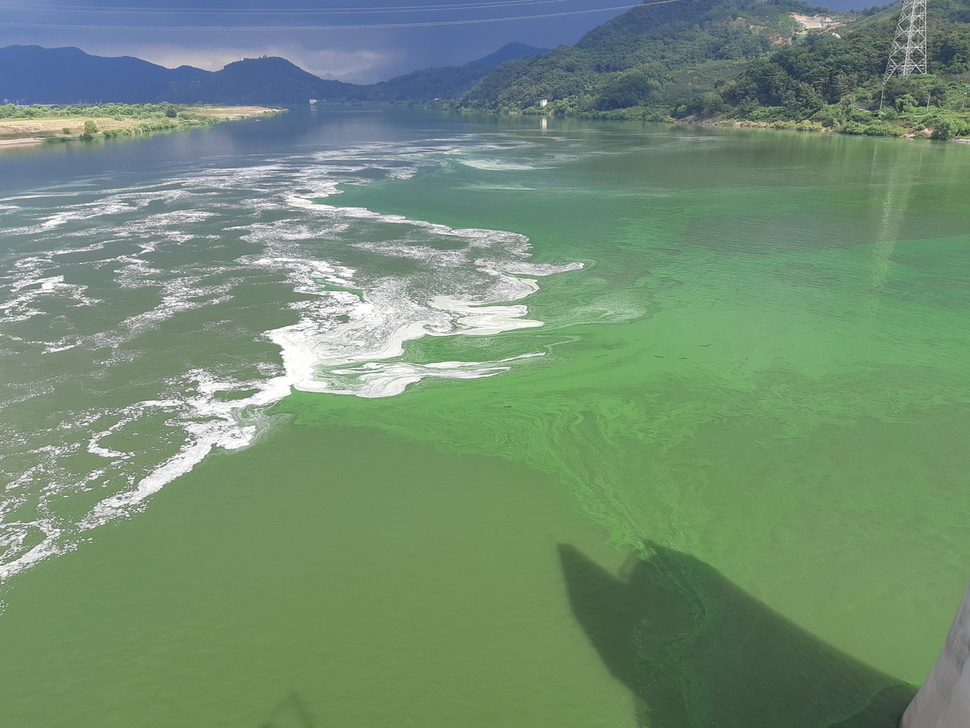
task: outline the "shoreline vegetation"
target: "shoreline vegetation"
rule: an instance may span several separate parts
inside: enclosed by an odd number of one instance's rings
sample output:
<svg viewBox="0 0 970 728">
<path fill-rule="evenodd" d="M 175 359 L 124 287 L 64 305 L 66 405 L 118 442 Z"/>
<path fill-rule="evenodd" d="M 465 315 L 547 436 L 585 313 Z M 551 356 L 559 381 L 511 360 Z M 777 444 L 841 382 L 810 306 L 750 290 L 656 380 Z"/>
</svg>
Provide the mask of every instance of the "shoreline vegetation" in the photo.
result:
<svg viewBox="0 0 970 728">
<path fill-rule="evenodd" d="M 765 113 L 746 116 L 735 114 L 725 114 L 674 116 L 668 112 L 647 107 L 632 107 L 609 112 L 579 112 L 564 114 L 539 109 L 505 112 L 505 115 L 536 116 L 542 118 L 571 118 L 612 121 L 635 121 L 683 126 L 710 126 L 734 128 L 745 128 L 919 139 L 930 139 L 968 143 L 970 139 L 970 109 L 920 108 L 912 104 L 910 98 L 907 103 L 881 109 L 872 109 L 863 104 L 851 101 L 832 106 L 809 118 L 797 119 L 784 118 L 779 109 L 766 109 Z M 463 114 L 469 110 L 459 109 Z"/>
<path fill-rule="evenodd" d="M 271 116 L 281 113 L 282 109 L 259 106 L 232 106 L 160 104 L 128 104 L 111 103 L 91 106 L 30 106 L 0 105 L 0 150 L 42 144 L 80 141 L 84 142 L 211 126 L 224 121 Z"/>
<path fill-rule="evenodd" d="M 606 111 L 579 112 L 576 116 L 595 119 L 635 120 L 676 124 L 768 129 L 967 142 L 970 134 L 970 109 L 966 106 L 970 88 L 970 73 L 958 79 L 930 74 L 891 78 L 884 82 L 873 81 L 844 96 L 836 103 L 824 104 L 809 111 L 783 104 L 773 105 L 754 104 L 730 106 L 721 98 L 708 96 L 669 110 L 646 106 L 630 107 Z M 543 109 L 525 109 L 522 114 L 556 115 Z"/>
</svg>

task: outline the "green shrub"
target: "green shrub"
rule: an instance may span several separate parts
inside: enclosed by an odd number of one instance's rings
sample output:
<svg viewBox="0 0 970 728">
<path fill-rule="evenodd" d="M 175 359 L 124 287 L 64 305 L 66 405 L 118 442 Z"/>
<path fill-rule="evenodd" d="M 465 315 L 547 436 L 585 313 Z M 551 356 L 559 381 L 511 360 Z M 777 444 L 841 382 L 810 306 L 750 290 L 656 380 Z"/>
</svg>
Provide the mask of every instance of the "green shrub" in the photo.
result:
<svg viewBox="0 0 970 728">
<path fill-rule="evenodd" d="M 885 122 L 878 121 L 865 126 L 863 134 L 870 136 L 902 136 L 902 131 L 895 128 Z"/>
<path fill-rule="evenodd" d="M 849 121 L 843 124 L 838 130 L 841 133 L 857 135 L 865 135 L 867 127 L 859 122 Z"/>
<path fill-rule="evenodd" d="M 970 132 L 970 124 L 964 119 L 959 118 L 948 112 L 944 112 L 932 120 L 933 130 L 931 137 L 934 139 L 947 140 L 956 138 Z"/>
</svg>

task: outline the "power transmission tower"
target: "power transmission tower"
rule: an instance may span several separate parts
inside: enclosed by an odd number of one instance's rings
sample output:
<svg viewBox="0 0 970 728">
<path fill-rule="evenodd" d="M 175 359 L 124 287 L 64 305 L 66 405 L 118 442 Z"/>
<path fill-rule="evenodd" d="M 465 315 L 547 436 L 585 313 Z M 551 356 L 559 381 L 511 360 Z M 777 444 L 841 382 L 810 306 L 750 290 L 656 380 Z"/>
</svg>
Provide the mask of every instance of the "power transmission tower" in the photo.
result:
<svg viewBox="0 0 970 728">
<path fill-rule="evenodd" d="M 904 0 L 888 62 L 885 77 L 887 81 L 892 75 L 907 76 L 914 73 L 927 74 L 926 27 L 926 0 Z"/>
</svg>

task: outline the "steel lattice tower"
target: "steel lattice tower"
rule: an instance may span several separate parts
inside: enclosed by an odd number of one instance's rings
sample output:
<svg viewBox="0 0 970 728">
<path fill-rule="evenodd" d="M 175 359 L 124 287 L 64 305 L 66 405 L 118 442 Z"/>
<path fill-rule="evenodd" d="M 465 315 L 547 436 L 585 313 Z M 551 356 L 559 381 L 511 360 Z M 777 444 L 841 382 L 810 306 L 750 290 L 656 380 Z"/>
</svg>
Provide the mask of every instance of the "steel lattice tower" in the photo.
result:
<svg viewBox="0 0 970 728">
<path fill-rule="evenodd" d="M 904 0 L 889 58 L 885 76 L 886 80 L 893 75 L 906 76 L 914 73 L 927 74 L 926 27 L 926 0 Z"/>
</svg>

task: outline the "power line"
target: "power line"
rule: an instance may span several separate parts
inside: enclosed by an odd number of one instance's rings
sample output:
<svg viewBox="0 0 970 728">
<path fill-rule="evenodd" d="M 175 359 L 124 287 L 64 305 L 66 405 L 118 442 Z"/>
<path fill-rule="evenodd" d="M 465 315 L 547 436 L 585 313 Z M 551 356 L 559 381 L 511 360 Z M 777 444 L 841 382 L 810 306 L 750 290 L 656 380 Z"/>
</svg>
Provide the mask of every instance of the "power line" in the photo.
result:
<svg viewBox="0 0 970 728">
<path fill-rule="evenodd" d="M 466 25 L 571 16 L 674 3 L 683 0 L 656 0 L 651 2 L 591 9 L 529 15 L 507 16 L 493 18 L 397 23 L 382 23 L 335 25 L 263 26 L 244 25 L 224 26 L 203 25 L 199 26 L 153 26 L 117 24 L 113 25 L 66 24 L 4 22 L 7 27 L 59 29 L 90 30 L 162 30 L 166 31 L 211 30 L 227 31 L 232 30 L 288 31 L 353 30 L 413 28 Z"/>
<path fill-rule="evenodd" d="M 0 2 L 0 8 L 10 10 L 28 10 L 32 12 L 80 13 L 146 15 L 170 15 L 174 14 L 195 15 L 228 15 L 232 16 L 249 15 L 324 15 L 347 14 L 401 13 L 444 11 L 475 10 L 499 7 L 513 7 L 567 2 L 567 0 L 497 0 L 493 2 L 478 1 L 466 3 L 434 5 L 414 5 L 353 8 L 305 8 L 253 9 L 214 8 L 208 9 L 194 8 L 124 7 L 89 7 L 62 5 L 46 5 L 40 6 L 14 2 Z"/>
</svg>

